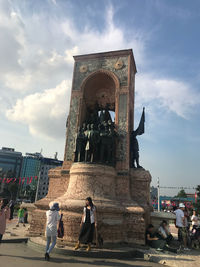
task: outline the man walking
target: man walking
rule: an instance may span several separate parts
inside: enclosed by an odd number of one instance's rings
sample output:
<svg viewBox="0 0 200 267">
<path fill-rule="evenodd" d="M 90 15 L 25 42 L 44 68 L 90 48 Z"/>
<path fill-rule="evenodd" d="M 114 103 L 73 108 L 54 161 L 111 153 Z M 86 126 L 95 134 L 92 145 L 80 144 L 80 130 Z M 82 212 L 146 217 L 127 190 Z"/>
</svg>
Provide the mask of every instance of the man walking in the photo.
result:
<svg viewBox="0 0 200 267">
<path fill-rule="evenodd" d="M 184 250 L 190 250 L 187 247 L 187 231 L 185 219 L 184 213 L 185 207 L 186 206 L 182 203 L 180 203 L 179 206 L 179 208 L 175 210 L 176 220 L 176 228 L 178 228 L 178 239 L 181 244 L 182 242 L 184 246 Z"/>
</svg>

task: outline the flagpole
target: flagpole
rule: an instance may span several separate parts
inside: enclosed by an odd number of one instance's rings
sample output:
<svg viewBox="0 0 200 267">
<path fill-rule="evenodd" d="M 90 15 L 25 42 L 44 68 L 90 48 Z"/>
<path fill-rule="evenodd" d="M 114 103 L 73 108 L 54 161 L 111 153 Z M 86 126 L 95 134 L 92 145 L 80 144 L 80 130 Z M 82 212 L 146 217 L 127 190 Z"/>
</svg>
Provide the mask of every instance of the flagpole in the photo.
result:
<svg viewBox="0 0 200 267">
<path fill-rule="evenodd" d="M 159 176 L 157 179 L 157 191 L 158 205 L 158 212 L 160 212 L 160 189 L 159 180 Z"/>
<path fill-rule="evenodd" d="M 37 186 L 35 198 L 35 202 L 36 202 L 38 198 L 39 186 L 41 173 L 41 169 L 39 172 Z"/>
</svg>

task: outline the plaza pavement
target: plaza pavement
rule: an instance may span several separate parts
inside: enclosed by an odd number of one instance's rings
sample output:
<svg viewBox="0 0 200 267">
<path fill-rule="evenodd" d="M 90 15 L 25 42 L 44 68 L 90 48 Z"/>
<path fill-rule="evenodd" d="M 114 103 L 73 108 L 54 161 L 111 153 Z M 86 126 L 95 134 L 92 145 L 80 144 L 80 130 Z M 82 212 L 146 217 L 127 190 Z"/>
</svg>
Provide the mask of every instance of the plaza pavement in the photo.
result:
<svg viewBox="0 0 200 267">
<path fill-rule="evenodd" d="M 89 267 L 87 266 L 96 267 L 100 266 L 103 267 L 133 267 L 131 266 L 140 267 L 144 266 L 149 267 L 158 267 L 162 265 L 157 264 L 146 261 L 130 259 L 128 260 L 104 259 L 100 259 L 77 257 L 71 257 L 62 255 L 54 254 L 52 253 L 50 262 L 46 262 L 44 259 L 44 252 L 40 250 L 40 252 L 33 250 L 25 244 L 22 243 L 18 244 L 11 244 L 3 243 L 0 247 L 0 267 L 11 267 L 48 267 L 46 266 L 53 267 Z"/>
<path fill-rule="evenodd" d="M 200 267 L 200 250 L 192 250 L 187 252 L 176 254 L 168 252 L 161 253 L 153 249 L 141 248 L 137 248 L 137 252 L 141 254 L 146 261 L 141 261 L 141 265 L 137 265 L 138 261 L 133 260 L 123 261 L 132 254 L 134 258 L 133 248 L 123 248 L 116 250 L 111 250 L 105 249 L 101 250 L 93 249 L 93 251 L 89 253 L 82 251 L 74 253 L 73 248 L 59 246 L 53 251 L 57 253 L 54 256 L 54 265 L 50 266 L 56 266 L 56 264 L 66 263 L 65 266 L 114 266 L 118 267 L 139 266 L 161 266 L 158 264 L 162 264 L 166 266 L 183 267 Z M 8 222 L 6 232 L 3 238 L 4 242 L 0 249 L 0 266 L 15 266 L 13 265 L 3 265 L 2 262 L 7 260 L 11 263 L 13 259 L 20 262 L 22 258 L 26 265 L 14 265 L 17 266 L 35 266 L 33 262 L 37 261 L 37 266 L 42 266 L 47 263 L 43 263 L 43 258 L 45 242 L 43 238 L 35 237 L 31 238 L 27 245 L 25 244 L 12 244 L 13 242 L 17 242 L 27 241 L 29 224 L 24 227 L 21 223 L 20 227 L 16 227 L 17 220 L 15 219 L 10 222 Z M 172 224 L 171 229 L 175 237 L 177 231 Z M 10 245 L 5 243 L 10 242 Z M 29 260 L 31 264 L 28 264 Z"/>
</svg>

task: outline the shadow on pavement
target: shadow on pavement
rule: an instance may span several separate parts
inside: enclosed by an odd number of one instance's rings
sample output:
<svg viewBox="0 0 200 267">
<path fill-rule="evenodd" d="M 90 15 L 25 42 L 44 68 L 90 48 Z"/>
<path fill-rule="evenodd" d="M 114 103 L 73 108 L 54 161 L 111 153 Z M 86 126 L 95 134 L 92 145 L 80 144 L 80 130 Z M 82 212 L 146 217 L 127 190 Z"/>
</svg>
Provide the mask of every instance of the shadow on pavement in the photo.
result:
<svg viewBox="0 0 200 267">
<path fill-rule="evenodd" d="M 110 261 L 102 260 L 93 260 L 89 261 L 85 260 L 86 261 L 76 259 L 68 258 L 70 259 L 64 258 L 60 258 L 54 257 L 52 256 L 50 260 L 51 263 L 56 263 L 81 264 L 85 264 L 93 266 L 104 266 L 123 267 L 129 267 L 133 266 L 137 267 L 141 267 L 141 265 L 136 265 L 135 266 L 134 261 L 137 261 L 137 259 L 133 259 L 130 264 L 121 262 L 116 262 L 109 260 Z M 33 257 L 19 256 L 15 255 L 3 254 L 2 256 L 17 258 L 34 261 L 40 261 L 45 262 L 44 257 Z M 148 267 L 152 267 L 151 263 L 148 264 L 150 265 L 145 265 Z M 141 262 L 141 259 L 140 260 Z"/>
</svg>

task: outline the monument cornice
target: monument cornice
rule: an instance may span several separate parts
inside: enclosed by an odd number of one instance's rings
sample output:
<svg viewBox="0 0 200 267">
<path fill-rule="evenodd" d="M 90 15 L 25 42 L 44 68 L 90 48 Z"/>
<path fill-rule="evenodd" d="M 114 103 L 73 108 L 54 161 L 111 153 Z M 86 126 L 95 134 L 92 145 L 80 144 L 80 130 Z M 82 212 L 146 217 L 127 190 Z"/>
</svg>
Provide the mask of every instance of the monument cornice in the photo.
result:
<svg viewBox="0 0 200 267">
<path fill-rule="evenodd" d="M 127 49 L 125 50 L 120 50 L 114 51 L 104 52 L 89 54 L 73 56 L 74 59 L 77 63 L 77 61 L 92 60 L 96 60 L 97 58 L 101 58 L 106 57 L 104 58 L 112 57 L 129 56 L 130 56 L 133 63 L 135 74 L 137 71 L 135 60 L 134 58 L 132 49 Z"/>
</svg>

